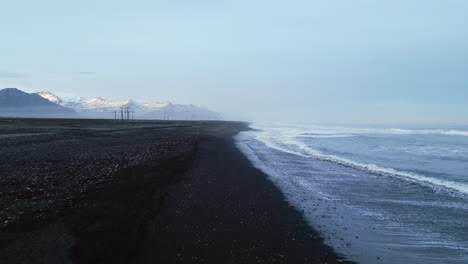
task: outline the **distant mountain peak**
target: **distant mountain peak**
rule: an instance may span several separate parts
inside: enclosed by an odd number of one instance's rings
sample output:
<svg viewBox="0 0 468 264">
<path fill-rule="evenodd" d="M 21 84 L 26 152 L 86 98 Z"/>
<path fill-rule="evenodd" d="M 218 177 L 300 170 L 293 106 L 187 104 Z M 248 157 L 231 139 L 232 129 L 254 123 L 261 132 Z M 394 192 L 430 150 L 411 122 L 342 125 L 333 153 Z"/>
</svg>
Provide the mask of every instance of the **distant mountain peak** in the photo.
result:
<svg viewBox="0 0 468 264">
<path fill-rule="evenodd" d="M 41 91 L 36 93 L 37 94 L 53 103 L 60 104 L 62 103 L 62 100 L 57 96 L 51 92 L 49 91 Z"/>
<path fill-rule="evenodd" d="M 36 93 L 37 94 L 38 94 L 42 95 L 40 94 L 45 95 L 51 95 L 55 96 L 56 95 L 49 91 L 41 91 Z"/>
<path fill-rule="evenodd" d="M 157 102 L 141 103 L 129 98 L 129 99 L 117 101 L 112 101 L 99 97 L 88 98 L 80 97 L 77 99 L 64 101 L 47 91 L 39 92 L 37 94 L 50 101 L 75 110 L 82 116 L 91 117 L 110 118 L 114 117 L 114 111 L 120 111 L 121 108 L 128 107 L 135 111 L 135 115 L 143 118 L 156 119 L 163 119 L 167 118 L 176 119 L 221 119 L 220 115 L 205 108 L 196 106 L 192 104 L 186 105 L 173 104 L 170 102 Z"/>
<path fill-rule="evenodd" d="M 93 97 L 95 98 L 84 99 L 84 101 L 89 102 L 106 102 L 108 101 L 100 97 Z"/>
<path fill-rule="evenodd" d="M 62 106 L 58 103 L 54 103 L 52 100 L 56 99 L 52 93 L 42 92 L 43 96 L 42 96 L 37 93 L 27 93 L 15 88 L 8 88 L 0 90 L 0 116 L 34 117 L 76 117 L 76 113 L 73 109 Z M 50 97 L 46 99 L 44 96 Z"/>
<path fill-rule="evenodd" d="M 0 92 L 2 94 L 27 94 L 27 93 L 20 90 L 16 88 L 3 88 L 5 89 L 1 89 Z"/>
<path fill-rule="evenodd" d="M 1 90 L 0 91 L 5 91 L 12 90 L 21 91 L 22 93 L 22 91 L 16 88 L 5 88 Z"/>
</svg>

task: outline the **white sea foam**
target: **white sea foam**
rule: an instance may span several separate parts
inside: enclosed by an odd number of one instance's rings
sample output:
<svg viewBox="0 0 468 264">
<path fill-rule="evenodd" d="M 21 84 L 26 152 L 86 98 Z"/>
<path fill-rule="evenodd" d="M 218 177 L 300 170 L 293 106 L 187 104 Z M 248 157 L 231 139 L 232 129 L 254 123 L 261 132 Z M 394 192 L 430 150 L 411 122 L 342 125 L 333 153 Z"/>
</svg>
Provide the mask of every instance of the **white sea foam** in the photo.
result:
<svg viewBox="0 0 468 264">
<path fill-rule="evenodd" d="M 422 184 L 428 185 L 432 187 L 439 187 L 448 188 L 460 192 L 464 194 L 468 194 L 468 185 L 463 183 L 456 182 L 438 179 L 410 172 L 401 171 L 372 164 L 363 163 L 337 156 L 324 154 L 297 140 L 296 137 L 304 133 L 302 129 L 291 129 L 282 129 L 264 130 L 256 135 L 256 139 L 262 142 L 271 148 L 284 152 L 296 155 L 334 163 L 363 170 L 382 175 L 396 177 L 400 179 Z"/>
<path fill-rule="evenodd" d="M 355 135 L 347 134 L 302 134 L 301 137 L 308 138 L 339 138 L 352 137 Z"/>
<path fill-rule="evenodd" d="M 302 131 L 304 134 L 301 136 L 314 137 L 346 137 L 353 136 L 361 134 L 394 134 L 421 135 L 426 134 L 441 135 L 464 136 L 468 136 L 468 131 L 449 129 L 451 130 L 443 129 L 415 129 L 393 128 L 361 128 L 353 127 L 331 126 L 303 126 L 289 126 L 288 129 L 295 132 Z M 278 130 L 284 127 L 269 127 L 269 129 Z M 252 126 L 253 128 L 262 129 L 263 127 L 256 126 Z"/>
<path fill-rule="evenodd" d="M 302 127 L 286 128 L 277 127 L 273 128 L 268 127 L 261 131 L 250 131 L 239 134 L 236 141 L 238 147 L 256 167 L 265 172 L 285 195 L 286 200 L 304 214 L 305 219 L 320 233 L 325 243 L 331 246 L 340 254 L 359 263 L 367 264 L 374 263 L 378 256 L 380 263 L 466 263 L 464 255 L 468 248 L 465 243 L 458 240 L 458 235 L 453 237 L 449 234 L 440 231 L 439 223 L 427 223 L 428 215 L 437 219 L 435 212 L 446 215 L 454 209 L 463 216 L 467 208 L 463 202 L 466 195 L 456 195 L 447 199 L 439 199 L 449 193 L 468 193 L 468 185 L 436 179 L 426 176 L 356 161 L 341 157 L 341 154 L 328 155 L 312 147 L 311 141 L 302 137 L 324 136 L 355 135 L 366 133 L 377 133 L 366 129 L 349 132 L 350 130 L 332 131 L 321 128 L 314 130 Z M 451 190 L 434 193 L 435 199 L 424 199 L 430 190 L 420 188 L 416 185 L 404 184 L 405 180 L 440 190 Z M 416 208 L 414 218 L 422 213 L 422 221 L 408 217 L 411 213 L 406 212 L 409 207 Z M 357 196 L 347 190 L 347 186 L 362 188 Z M 459 226 L 442 217 L 440 223 Z M 400 192 L 394 186 L 409 186 Z M 391 133 L 409 134 L 409 131 L 395 131 Z M 404 181 L 394 181 L 390 178 L 398 178 Z M 376 195 L 376 190 L 380 190 L 382 195 Z M 325 161 L 324 163 L 313 161 L 308 159 Z M 356 138 L 351 141 L 368 140 Z M 332 163 L 344 166 L 340 168 Z M 374 175 L 383 175 L 380 179 Z M 358 170 L 372 173 L 362 173 Z"/>
<path fill-rule="evenodd" d="M 451 135 L 467 136 L 468 136 L 468 131 L 451 130 L 450 130 L 448 131 L 443 131 L 442 134 Z"/>
<path fill-rule="evenodd" d="M 391 134 L 392 133 L 399 134 L 434 134 L 449 135 L 464 136 L 468 136 L 468 131 L 454 130 L 444 130 L 440 129 L 434 130 L 414 130 L 395 128 L 390 129 Z"/>
</svg>

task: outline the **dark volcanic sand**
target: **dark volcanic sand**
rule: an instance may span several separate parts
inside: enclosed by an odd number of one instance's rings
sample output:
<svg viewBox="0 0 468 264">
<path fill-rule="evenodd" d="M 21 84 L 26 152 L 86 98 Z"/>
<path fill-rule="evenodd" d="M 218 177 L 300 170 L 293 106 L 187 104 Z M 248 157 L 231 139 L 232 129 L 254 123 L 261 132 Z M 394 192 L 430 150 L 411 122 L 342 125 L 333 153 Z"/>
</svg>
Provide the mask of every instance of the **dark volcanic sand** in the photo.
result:
<svg viewBox="0 0 468 264">
<path fill-rule="evenodd" d="M 308 227 L 300 214 L 285 202 L 279 190 L 236 149 L 231 137 L 246 128 L 244 124 L 231 122 L 192 122 L 170 121 L 137 122 L 124 126 L 101 120 L 18 120 L 0 119 L 0 259 L 0 263 L 343 263 L 329 248 L 323 245 L 316 232 Z"/>
</svg>

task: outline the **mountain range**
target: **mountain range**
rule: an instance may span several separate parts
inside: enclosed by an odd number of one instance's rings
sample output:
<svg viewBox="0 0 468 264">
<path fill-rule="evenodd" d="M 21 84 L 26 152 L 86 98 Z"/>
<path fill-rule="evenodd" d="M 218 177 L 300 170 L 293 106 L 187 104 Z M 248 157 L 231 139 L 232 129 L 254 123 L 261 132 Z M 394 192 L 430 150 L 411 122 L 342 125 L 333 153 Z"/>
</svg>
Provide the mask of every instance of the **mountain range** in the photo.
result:
<svg viewBox="0 0 468 264">
<path fill-rule="evenodd" d="M 75 118 L 79 117 L 76 111 L 72 109 L 52 102 L 36 94 L 30 94 L 14 88 L 8 88 L 0 90 L 0 116 L 17 117 L 36 117 L 67 118 Z"/>
<path fill-rule="evenodd" d="M 13 88 L 0 90 L 0 115 L 5 117 L 5 113 L 13 113 L 17 112 L 28 113 L 33 116 L 37 113 L 31 110 L 33 109 L 25 108 L 23 104 L 18 105 L 14 103 L 18 100 L 14 98 L 24 97 L 35 98 L 34 100 L 38 100 L 37 104 L 45 104 L 56 109 L 59 113 L 66 112 L 71 116 L 75 115 L 82 118 L 105 118 L 110 119 L 116 117 L 120 117 L 120 111 L 127 108 L 135 119 L 160 119 L 183 120 L 220 120 L 221 116 L 217 113 L 202 107 L 194 106 L 196 105 L 173 104 L 169 102 L 153 103 L 143 103 L 137 102 L 131 99 L 119 101 L 110 101 L 99 97 L 91 98 L 85 98 L 81 97 L 77 99 L 64 100 L 49 91 L 45 91 L 29 94 Z M 11 89 L 16 90 L 16 95 L 8 97 L 5 102 L 8 101 L 11 106 L 8 111 L 3 111 L 2 93 L 11 93 Z M 17 116 L 25 116 L 23 115 L 14 115 Z"/>
</svg>

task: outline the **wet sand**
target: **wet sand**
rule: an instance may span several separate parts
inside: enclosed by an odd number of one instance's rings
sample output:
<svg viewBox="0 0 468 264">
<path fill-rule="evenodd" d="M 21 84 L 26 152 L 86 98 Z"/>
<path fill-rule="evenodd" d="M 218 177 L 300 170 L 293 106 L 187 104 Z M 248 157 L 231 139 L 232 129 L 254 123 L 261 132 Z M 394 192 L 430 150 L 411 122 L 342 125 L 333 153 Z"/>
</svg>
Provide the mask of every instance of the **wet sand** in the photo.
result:
<svg viewBox="0 0 468 264">
<path fill-rule="evenodd" d="M 2 263 L 343 263 L 329 247 L 324 246 L 317 233 L 306 224 L 301 214 L 287 204 L 280 192 L 261 171 L 255 169 L 234 145 L 233 136 L 248 127 L 242 122 L 137 121 L 124 125 L 102 120 L 52 120 L 0 119 L 0 196 L 0 259 Z"/>
</svg>

